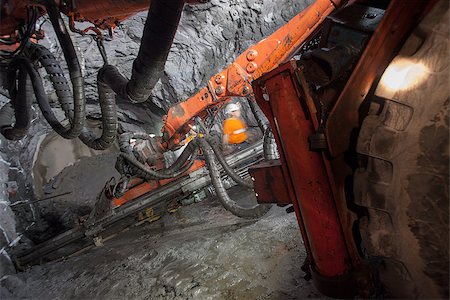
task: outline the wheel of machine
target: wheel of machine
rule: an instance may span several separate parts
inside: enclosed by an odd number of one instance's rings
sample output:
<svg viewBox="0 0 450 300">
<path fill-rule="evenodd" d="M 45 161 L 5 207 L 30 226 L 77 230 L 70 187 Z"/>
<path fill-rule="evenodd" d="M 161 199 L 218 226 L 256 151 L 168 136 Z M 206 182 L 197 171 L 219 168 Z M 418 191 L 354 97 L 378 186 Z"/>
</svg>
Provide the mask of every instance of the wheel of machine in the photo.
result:
<svg viewBox="0 0 450 300">
<path fill-rule="evenodd" d="M 366 208 L 367 215 L 360 220 L 360 228 L 363 246 L 383 287 L 384 296 L 396 298 L 449 298 L 449 108 L 449 11 L 449 1 L 443 0 L 437 3 L 406 42 L 399 54 L 386 70 L 375 92 L 381 105 L 372 104 L 372 108 L 362 125 L 356 151 L 362 155 L 361 168 L 356 171 L 354 188 L 356 203 Z"/>
</svg>

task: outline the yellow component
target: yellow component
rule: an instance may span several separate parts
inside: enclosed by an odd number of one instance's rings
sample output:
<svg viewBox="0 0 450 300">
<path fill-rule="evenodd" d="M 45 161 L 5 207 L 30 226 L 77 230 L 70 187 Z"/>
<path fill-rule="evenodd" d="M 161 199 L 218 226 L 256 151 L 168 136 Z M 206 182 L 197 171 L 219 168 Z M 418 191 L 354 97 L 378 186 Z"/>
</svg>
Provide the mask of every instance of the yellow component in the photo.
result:
<svg viewBox="0 0 450 300">
<path fill-rule="evenodd" d="M 187 145 L 190 141 L 194 139 L 194 136 L 193 135 L 189 135 L 184 141 L 184 145 Z"/>
<path fill-rule="evenodd" d="M 246 131 L 247 126 L 243 120 L 236 118 L 229 118 L 224 121 L 223 128 L 223 133 L 224 135 L 228 135 L 228 143 L 233 144 L 239 144 L 247 140 L 248 137 Z"/>
<path fill-rule="evenodd" d="M 154 208 L 148 208 L 143 212 L 139 212 L 138 215 L 138 221 L 142 222 L 146 221 L 149 222 L 153 222 L 159 220 L 161 217 L 161 215 L 155 215 L 153 209 Z"/>
<path fill-rule="evenodd" d="M 176 201 L 172 203 L 168 206 L 167 210 L 169 213 L 173 213 L 177 211 L 181 206 L 181 204 Z"/>
</svg>

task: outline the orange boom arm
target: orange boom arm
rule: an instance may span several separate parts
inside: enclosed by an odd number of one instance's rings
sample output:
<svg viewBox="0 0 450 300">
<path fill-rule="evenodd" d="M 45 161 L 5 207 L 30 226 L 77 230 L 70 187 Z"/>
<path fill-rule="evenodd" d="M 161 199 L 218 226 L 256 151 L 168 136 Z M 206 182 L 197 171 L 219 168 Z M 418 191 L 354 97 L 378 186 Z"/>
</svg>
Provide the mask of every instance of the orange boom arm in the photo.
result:
<svg viewBox="0 0 450 300">
<path fill-rule="evenodd" d="M 164 121 L 162 144 L 162 148 L 171 149 L 176 147 L 190 128 L 186 125 L 191 123 L 194 117 L 205 117 L 207 109 L 213 106 L 226 103 L 232 97 L 247 96 L 253 93 L 251 82 L 266 73 L 272 70 L 295 54 L 300 45 L 305 42 L 326 17 L 345 1 L 339 0 L 318 0 L 293 18 L 267 38 L 252 46 L 238 57 L 234 62 L 221 72 L 211 77 L 207 85 L 192 97 L 171 107 Z"/>
</svg>

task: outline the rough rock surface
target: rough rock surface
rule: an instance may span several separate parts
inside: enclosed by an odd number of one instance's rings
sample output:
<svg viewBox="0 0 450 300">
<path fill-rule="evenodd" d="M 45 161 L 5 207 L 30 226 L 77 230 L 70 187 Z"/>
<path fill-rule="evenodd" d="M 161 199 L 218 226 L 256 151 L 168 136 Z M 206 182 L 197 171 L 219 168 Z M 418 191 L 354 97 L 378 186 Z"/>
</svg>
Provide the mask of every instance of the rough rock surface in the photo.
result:
<svg viewBox="0 0 450 300">
<path fill-rule="evenodd" d="M 5 254 L 8 247 L 18 242 L 27 245 L 44 240 L 71 225 L 79 215 L 89 210 L 96 195 L 104 184 L 115 172 L 112 166 L 115 149 L 100 154 L 88 149 L 77 140 L 60 142 L 35 108 L 33 122 L 28 136 L 21 141 L 13 142 L 0 138 L 0 175 L 2 179 L 0 210 L 0 251 Z M 160 118 L 171 104 L 186 99 L 204 85 L 211 76 L 229 63 L 246 48 L 274 31 L 312 1 L 276 0 L 213 0 L 209 3 L 186 7 L 166 65 L 165 74 L 155 88 L 150 101 L 144 105 L 131 105 L 118 100 L 121 125 L 127 130 L 141 130 L 157 133 L 161 125 Z M 147 13 L 143 12 L 129 19 L 117 30 L 113 40 L 105 43 L 110 63 L 116 65 L 124 75 L 130 76 L 132 63 L 138 51 L 140 38 Z M 89 104 L 88 110 L 91 119 L 98 119 L 98 109 L 95 104 L 96 94 L 96 73 L 103 63 L 95 45 L 90 37 L 75 37 L 76 43 L 85 67 L 86 93 Z M 43 42 L 62 60 L 62 56 L 48 21 L 43 27 L 47 32 L 47 38 Z M 64 191 L 71 194 L 35 203 L 30 203 L 43 197 L 56 196 Z M 7 255 L 0 255 L 0 259 L 7 259 Z M 0 275 L 6 273 L 0 268 Z"/>
<path fill-rule="evenodd" d="M 288 214 L 281 208 L 273 207 L 269 214 L 258 221 L 245 220 L 235 217 L 223 209 L 217 201 L 206 200 L 202 202 L 185 207 L 173 214 L 167 215 L 157 222 L 132 229 L 123 234 L 118 238 L 105 242 L 104 246 L 93 249 L 82 255 L 62 261 L 34 267 L 22 273 L 3 277 L 0 281 L 0 298 L 76 299 L 270 299 L 277 300 L 316 298 L 324 298 L 314 287 L 312 283 L 303 279 L 304 274 L 300 267 L 306 255 L 302 244 L 296 219 L 294 214 Z"/>
</svg>

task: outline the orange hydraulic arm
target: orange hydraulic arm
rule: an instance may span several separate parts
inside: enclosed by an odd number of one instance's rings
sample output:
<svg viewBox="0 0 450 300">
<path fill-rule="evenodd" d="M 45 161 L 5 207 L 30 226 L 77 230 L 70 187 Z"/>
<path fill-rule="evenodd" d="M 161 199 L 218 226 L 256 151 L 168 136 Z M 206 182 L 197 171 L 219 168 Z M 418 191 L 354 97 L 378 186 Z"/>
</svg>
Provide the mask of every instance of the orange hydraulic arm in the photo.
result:
<svg viewBox="0 0 450 300">
<path fill-rule="evenodd" d="M 325 18 L 345 1 L 341 0 L 318 0 L 301 12 L 267 38 L 254 45 L 239 56 L 234 62 L 221 72 L 211 77 L 207 85 L 192 97 L 171 107 L 164 119 L 163 135 L 161 146 L 166 149 L 175 148 L 184 138 L 184 134 L 190 130 L 187 124 L 191 123 L 194 117 L 205 118 L 207 109 L 213 106 L 222 105 L 232 97 L 244 97 L 253 94 L 251 82 L 266 73 L 272 70 L 295 54 L 301 44 L 309 37 Z"/>
</svg>

